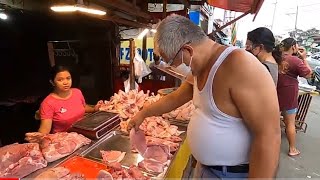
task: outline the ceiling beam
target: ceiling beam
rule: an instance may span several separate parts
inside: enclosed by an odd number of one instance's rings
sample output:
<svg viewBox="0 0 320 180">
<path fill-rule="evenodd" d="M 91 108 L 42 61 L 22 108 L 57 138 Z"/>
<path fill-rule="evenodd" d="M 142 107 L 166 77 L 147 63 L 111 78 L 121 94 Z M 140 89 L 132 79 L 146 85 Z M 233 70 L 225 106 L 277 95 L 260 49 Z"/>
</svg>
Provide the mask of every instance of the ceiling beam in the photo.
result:
<svg viewBox="0 0 320 180">
<path fill-rule="evenodd" d="M 92 2 L 96 2 L 106 7 L 110 7 L 114 9 L 119 10 L 127 14 L 129 14 L 133 16 L 135 16 L 149 20 L 153 19 L 152 18 L 148 13 L 144 12 L 136 7 L 135 5 L 129 2 L 120 0 L 95 0 Z"/>
<path fill-rule="evenodd" d="M 188 0 L 179 0 L 180 3 L 181 1 L 182 5 L 183 3 L 186 8 L 190 8 L 190 4 Z"/>
<path fill-rule="evenodd" d="M 168 4 L 183 4 L 187 6 L 192 5 L 203 5 L 205 1 L 198 1 L 182 0 L 172 0 L 168 1 Z M 163 4 L 163 0 L 148 0 L 148 3 L 150 3 L 153 4 L 151 3 Z"/>
<path fill-rule="evenodd" d="M 111 21 L 116 23 L 119 24 L 131 27 L 138 28 L 151 28 L 146 24 L 145 24 L 138 22 L 125 19 L 115 16 L 102 16 L 104 17 L 99 17 L 99 19 L 107 21 Z"/>
</svg>

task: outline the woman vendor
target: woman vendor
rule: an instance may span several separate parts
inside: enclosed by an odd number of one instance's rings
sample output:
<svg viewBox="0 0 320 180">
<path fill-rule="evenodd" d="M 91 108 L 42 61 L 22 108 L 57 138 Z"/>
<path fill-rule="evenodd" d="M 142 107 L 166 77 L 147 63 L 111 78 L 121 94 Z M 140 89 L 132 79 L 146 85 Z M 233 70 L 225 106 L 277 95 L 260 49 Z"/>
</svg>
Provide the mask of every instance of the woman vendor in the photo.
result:
<svg viewBox="0 0 320 180">
<path fill-rule="evenodd" d="M 71 88 L 72 84 L 72 79 L 70 71 L 67 67 L 61 66 L 53 66 L 51 73 L 50 82 L 53 87 L 53 91 L 45 98 L 41 104 L 40 108 L 40 112 L 41 122 L 38 132 L 45 134 L 52 133 L 62 132 L 66 131 L 70 128 L 72 124 L 79 120 L 83 117 L 85 113 L 91 113 L 97 111 L 99 107 L 91 107 L 86 104 L 84 97 L 81 91 L 75 88 Z"/>
</svg>

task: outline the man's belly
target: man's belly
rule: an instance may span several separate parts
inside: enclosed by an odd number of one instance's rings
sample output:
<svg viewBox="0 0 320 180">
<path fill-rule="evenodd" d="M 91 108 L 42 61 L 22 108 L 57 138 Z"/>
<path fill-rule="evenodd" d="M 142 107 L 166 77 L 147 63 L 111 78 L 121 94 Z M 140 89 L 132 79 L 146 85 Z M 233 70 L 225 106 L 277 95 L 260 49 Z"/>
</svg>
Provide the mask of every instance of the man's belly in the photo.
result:
<svg viewBox="0 0 320 180">
<path fill-rule="evenodd" d="M 228 120 L 225 119 L 223 120 L 213 117 L 206 116 L 205 114 L 198 109 L 196 109 L 190 121 L 188 128 L 187 135 L 190 148 L 193 155 L 199 162 L 205 165 L 237 165 L 241 164 L 248 163 L 249 157 L 249 153 L 251 142 L 251 137 L 249 132 L 241 120 L 236 120 L 232 119 Z"/>
</svg>

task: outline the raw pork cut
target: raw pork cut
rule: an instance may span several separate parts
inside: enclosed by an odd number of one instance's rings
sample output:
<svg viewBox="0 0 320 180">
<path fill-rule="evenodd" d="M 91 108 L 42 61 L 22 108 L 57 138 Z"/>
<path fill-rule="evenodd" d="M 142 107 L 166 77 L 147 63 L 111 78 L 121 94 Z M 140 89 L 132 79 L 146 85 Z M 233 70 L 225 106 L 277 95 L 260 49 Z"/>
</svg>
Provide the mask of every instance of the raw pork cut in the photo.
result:
<svg viewBox="0 0 320 180">
<path fill-rule="evenodd" d="M 33 143 L 27 143 L 25 144 L 13 144 L 5 146 L 1 148 L 0 149 L 0 177 L 16 177 L 20 178 L 24 177 L 37 170 L 43 168 L 47 166 L 47 163 L 42 154 L 39 148 L 39 144 Z"/>
<path fill-rule="evenodd" d="M 111 163 L 106 164 L 109 166 L 107 167 L 109 167 L 115 171 L 119 171 L 122 170 L 122 167 L 120 163 L 118 162 L 113 162 Z"/>
<path fill-rule="evenodd" d="M 164 171 L 165 165 L 161 163 L 151 160 L 146 159 L 138 163 L 138 166 L 143 169 L 144 169 L 150 172 L 162 173 Z"/>
<path fill-rule="evenodd" d="M 146 139 L 144 133 L 139 133 L 139 129 L 137 133 L 133 127 L 130 132 L 130 141 L 133 146 L 137 148 L 138 152 L 144 157 L 143 161 L 139 163 L 139 166 L 149 171 L 155 172 L 159 173 L 163 171 L 165 164 L 170 160 L 171 156 L 169 146 L 162 144 L 157 144 L 155 143 L 151 145 L 147 145 Z"/>
<path fill-rule="evenodd" d="M 70 170 L 66 168 L 62 167 L 55 167 L 57 168 L 52 168 L 43 172 L 36 177 L 35 180 L 42 180 L 46 179 L 59 180 L 83 180 L 85 179 L 83 174 L 77 173 L 70 173 Z"/>
<path fill-rule="evenodd" d="M 185 121 L 191 120 L 190 119 L 195 109 L 195 107 L 192 100 L 190 101 L 176 109 L 168 113 L 162 115 L 163 118 L 168 119 L 173 119 Z"/>
<path fill-rule="evenodd" d="M 177 137 L 183 133 L 185 132 L 183 131 L 179 131 L 177 126 L 173 125 L 169 125 L 171 124 L 166 120 L 161 117 L 147 117 L 140 126 L 139 128 L 144 131 L 145 135 L 160 138 L 164 138 L 168 139 L 173 137 Z M 121 131 L 128 133 L 127 130 L 127 125 L 130 120 L 126 121 L 122 121 L 120 124 Z M 175 141 L 173 142 L 178 142 L 182 141 L 180 138 L 180 141 Z M 177 140 L 177 138 L 173 138 L 176 140 Z"/>
<path fill-rule="evenodd" d="M 127 152 L 115 151 L 105 151 L 101 150 L 100 152 L 102 156 L 103 160 L 104 161 L 110 163 L 114 162 L 118 162 L 122 161 L 122 160 L 124 157 L 126 153 Z"/>
<path fill-rule="evenodd" d="M 143 155 L 144 159 L 151 159 L 164 164 L 165 163 L 169 160 L 171 156 L 169 148 L 167 145 L 149 145 Z"/>
<path fill-rule="evenodd" d="M 129 118 L 135 115 L 135 114 L 141 110 L 144 105 L 146 98 L 149 97 L 149 92 L 148 90 L 146 94 L 142 91 L 132 90 L 127 93 L 124 92 L 120 90 L 119 92 L 114 94 L 115 95 L 110 98 L 110 101 L 105 101 L 101 100 L 96 104 L 101 107 L 98 109 L 102 111 L 114 112 L 119 113 L 120 117 L 120 118 L 125 119 Z"/>
<path fill-rule="evenodd" d="M 133 127 L 130 132 L 130 141 L 132 149 L 136 149 L 140 154 L 144 154 L 144 152 L 145 152 L 147 148 L 146 139 L 143 131 L 140 130 L 136 131 Z"/>
<path fill-rule="evenodd" d="M 97 180 L 113 180 L 113 178 L 111 174 L 107 171 L 103 170 L 100 170 L 97 177 Z"/>
<path fill-rule="evenodd" d="M 60 132 L 62 133 L 49 134 L 47 135 L 43 138 L 40 146 L 42 150 L 42 152 L 45 158 L 48 162 L 52 162 L 61 158 L 69 155 L 81 147 L 90 143 L 92 141 L 80 134 L 73 132 L 69 133 L 65 132 Z"/>
<path fill-rule="evenodd" d="M 130 136 L 132 149 L 133 151 L 137 150 L 140 154 L 143 154 L 148 146 L 155 145 L 165 145 L 169 147 L 170 151 L 171 152 L 176 152 L 179 146 L 179 143 L 176 142 L 181 142 L 182 140 L 180 137 L 176 136 L 172 136 L 169 138 L 165 138 L 163 139 L 150 136 L 145 136 L 143 132 L 144 131 L 138 130 L 139 131 L 131 130 L 130 132 Z M 147 143 L 142 143 L 145 142 Z"/>
<path fill-rule="evenodd" d="M 65 132 L 59 132 L 59 133 L 43 135 L 39 141 L 40 147 L 43 154 L 45 158 L 48 162 L 52 162 L 61 158 L 69 155 L 75 151 L 79 148 L 90 143 L 92 141 L 80 134 L 73 132 L 69 133 Z M 35 133 L 28 133 L 27 137 L 32 137 L 32 134 L 36 134 L 36 136 L 38 136 L 36 131 Z"/>
<path fill-rule="evenodd" d="M 178 150 L 179 146 L 179 143 L 177 143 L 173 141 L 170 138 L 169 140 L 157 138 L 149 136 L 146 136 L 147 144 L 148 146 L 155 145 L 167 145 L 169 147 L 170 151 L 170 152 L 174 152 Z"/>
<path fill-rule="evenodd" d="M 124 179 L 134 179 L 145 180 L 149 179 L 148 177 L 143 175 L 141 171 L 135 166 L 130 166 L 129 169 L 128 169 L 121 167 L 121 164 L 117 162 L 113 163 L 111 163 L 107 164 L 110 169 L 111 169 L 110 172 L 113 179 L 121 180 Z M 101 171 L 101 176 L 103 176 L 106 174 L 102 172 Z M 110 180 L 108 179 L 101 179 L 104 180 Z M 108 177 L 109 179 L 109 176 Z"/>
<path fill-rule="evenodd" d="M 102 100 L 98 101 L 97 105 L 100 107 L 99 110 L 104 111 L 119 113 L 120 117 L 124 120 L 132 117 L 144 107 L 146 107 L 151 104 L 158 101 L 162 97 L 159 94 L 155 96 L 154 93 L 150 93 L 148 90 L 146 94 L 143 91 L 131 90 L 127 93 L 121 90 L 113 95 L 110 99 L 110 101 Z M 189 120 L 192 115 L 195 108 L 192 101 L 191 101 L 174 110 L 168 113 L 163 114 L 163 118 L 170 119 L 176 119 L 186 121 L 184 120 Z"/>
<path fill-rule="evenodd" d="M 131 166 L 128 171 L 131 176 L 135 179 L 146 179 L 146 177 L 144 176 L 139 168 L 135 166 Z"/>
<path fill-rule="evenodd" d="M 177 136 L 181 135 L 184 131 L 179 131 L 177 126 L 173 125 L 170 125 L 170 123 L 161 117 L 147 117 L 143 122 L 140 127 L 145 133 L 146 135 L 161 138 L 169 138 L 173 136 Z"/>
</svg>

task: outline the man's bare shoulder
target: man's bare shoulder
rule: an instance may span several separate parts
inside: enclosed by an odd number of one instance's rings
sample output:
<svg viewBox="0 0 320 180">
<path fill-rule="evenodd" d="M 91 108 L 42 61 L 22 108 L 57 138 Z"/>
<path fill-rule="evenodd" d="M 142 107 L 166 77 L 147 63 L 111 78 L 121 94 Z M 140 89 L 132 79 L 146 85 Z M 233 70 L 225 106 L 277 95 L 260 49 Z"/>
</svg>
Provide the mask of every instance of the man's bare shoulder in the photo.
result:
<svg viewBox="0 0 320 180">
<path fill-rule="evenodd" d="M 262 76 L 269 76 L 269 73 L 266 67 L 254 56 L 248 52 L 243 49 L 237 49 L 232 52 L 228 57 L 226 63 L 226 68 L 228 71 L 229 75 L 235 75 L 236 78 L 255 79 L 259 78 Z"/>
</svg>

